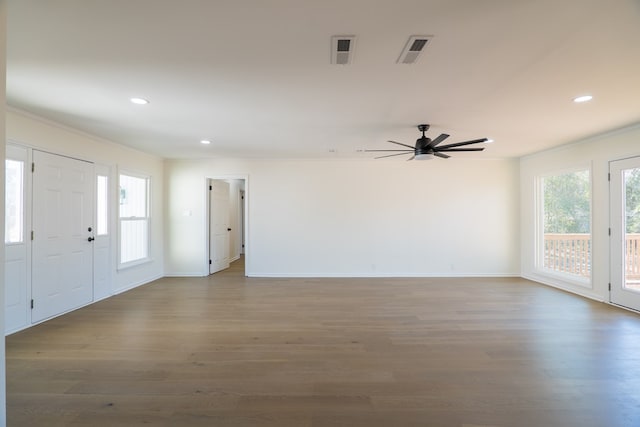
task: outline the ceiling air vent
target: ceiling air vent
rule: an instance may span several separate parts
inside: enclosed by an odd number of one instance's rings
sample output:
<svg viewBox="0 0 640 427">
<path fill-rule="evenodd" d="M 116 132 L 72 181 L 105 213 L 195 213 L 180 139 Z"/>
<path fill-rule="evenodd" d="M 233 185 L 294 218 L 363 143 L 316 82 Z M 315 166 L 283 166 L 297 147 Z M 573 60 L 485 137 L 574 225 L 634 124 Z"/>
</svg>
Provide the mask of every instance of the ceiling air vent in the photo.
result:
<svg viewBox="0 0 640 427">
<path fill-rule="evenodd" d="M 355 36 L 332 36 L 332 51 L 331 64 L 346 65 L 351 64 L 355 45 Z"/>
<path fill-rule="evenodd" d="M 400 56 L 397 61 L 397 63 L 404 64 L 414 64 L 418 59 L 420 55 L 432 37 L 433 36 L 411 36 L 405 46 Z"/>
</svg>

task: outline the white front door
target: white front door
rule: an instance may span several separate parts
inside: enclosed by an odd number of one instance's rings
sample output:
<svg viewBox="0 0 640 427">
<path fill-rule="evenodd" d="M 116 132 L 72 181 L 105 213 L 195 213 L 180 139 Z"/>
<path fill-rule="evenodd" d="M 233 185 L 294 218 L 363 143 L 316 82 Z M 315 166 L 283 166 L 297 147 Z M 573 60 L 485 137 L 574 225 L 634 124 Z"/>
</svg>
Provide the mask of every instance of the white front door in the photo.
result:
<svg viewBox="0 0 640 427">
<path fill-rule="evenodd" d="M 93 223 L 94 173 L 93 164 L 87 162 L 34 150 L 33 194 L 32 299 L 31 319 L 34 323 L 65 312 L 89 303 L 93 300 Z"/>
<path fill-rule="evenodd" d="M 210 206 L 210 267 L 209 272 L 211 274 L 229 267 L 229 205 L 230 187 L 228 183 L 220 180 L 209 180 Z"/>
<path fill-rule="evenodd" d="M 611 261 L 611 284 L 610 299 L 612 303 L 640 311 L 640 157 L 626 159 L 610 162 L 610 205 L 611 239 L 610 251 Z"/>
</svg>

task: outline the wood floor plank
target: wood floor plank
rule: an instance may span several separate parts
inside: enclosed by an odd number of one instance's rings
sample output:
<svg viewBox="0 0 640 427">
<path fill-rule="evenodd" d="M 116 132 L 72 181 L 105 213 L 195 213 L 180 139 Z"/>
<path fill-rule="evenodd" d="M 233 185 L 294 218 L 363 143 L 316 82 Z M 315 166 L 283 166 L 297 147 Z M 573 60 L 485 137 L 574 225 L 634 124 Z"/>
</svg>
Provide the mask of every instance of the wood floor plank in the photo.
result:
<svg viewBox="0 0 640 427">
<path fill-rule="evenodd" d="M 509 278 L 295 279 L 245 278 L 241 260 L 228 270 L 206 278 L 165 278 L 7 337 L 7 414 L 9 426 L 111 426 L 115 425 L 331 427 L 348 426 L 537 427 L 541 426 L 640 427 L 640 316 L 521 279 Z"/>
</svg>

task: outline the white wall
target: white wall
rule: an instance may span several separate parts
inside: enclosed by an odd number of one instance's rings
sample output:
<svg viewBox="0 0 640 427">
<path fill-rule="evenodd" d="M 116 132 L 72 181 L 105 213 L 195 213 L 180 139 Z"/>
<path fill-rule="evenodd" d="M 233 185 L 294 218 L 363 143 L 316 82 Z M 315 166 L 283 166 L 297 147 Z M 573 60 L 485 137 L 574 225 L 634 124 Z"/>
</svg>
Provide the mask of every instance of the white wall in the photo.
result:
<svg viewBox="0 0 640 427">
<path fill-rule="evenodd" d="M 113 293 L 120 292 L 163 276 L 164 261 L 163 240 L 163 199 L 164 195 L 163 180 L 163 160 L 159 157 L 140 152 L 120 145 L 99 139 L 28 114 L 17 111 L 7 111 L 7 135 L 10 142 L 30 147 L 94 162 L 108 166 L 113 174 L 111 181 L 112 201 L 117 201 L 115 184 L 118 170 L 122 169 L 151 176 L 151 262 L 122 270 L 116 271 L 116 223 L 117 206 L 112 206 L 111 212 L 112 248 L 112 263 Z"/>
<path fill-rule="evenodd" d="M 246 273 L 251 276 L 481 276 L 519 275 L 518 160 L 453 159 L 422 162 L 355 160 L 166 160 L 165 165 L 165 184 L 167 189 L 166 254 L 166 273 L 170 275 L 189 274 L 207 274 L 205 261 L 206 239 L 205 226 L 206 205 L 205 178 L 209 176 L 247 175 L 248 226 L 246 248 Z M 186 208 L 194 213 L 189 218 L 181 214 Z"/>
<path fill-rule="evenodd" d="M 566 146 L 546 151 L 522 158 L 520 162 L 521 181 L 521 258 L 522 276 L 536 281 L 565 289 L 582 295 L 600 300 L 609 300 L 608 284 L 609 280 L 609 185 L 607 177 L 610 161 L 640 155 L 640 126 L 634 126 L 604 135 L 594 137 Z M 535 270 L 535 182 L 537 176 L 560 171 L 583 165 L 591 166 L 592 170 L 592 287 L 584 287 L 541 274 Z"/>
</svg>

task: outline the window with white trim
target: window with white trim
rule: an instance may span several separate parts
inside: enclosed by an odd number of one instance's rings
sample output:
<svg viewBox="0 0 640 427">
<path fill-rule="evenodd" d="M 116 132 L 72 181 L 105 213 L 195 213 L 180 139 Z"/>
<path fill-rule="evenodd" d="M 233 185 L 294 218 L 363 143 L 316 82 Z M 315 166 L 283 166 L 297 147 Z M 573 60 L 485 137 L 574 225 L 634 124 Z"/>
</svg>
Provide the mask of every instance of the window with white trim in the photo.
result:
<svg viewBox="0 0 640 427">
<path fill-rule="evenodd" d="M 591 228 L 591 176 L 589 168 L 548 175 L 539 178 L 540 197 L 538 202 L 539 242 L 537 269 L 544 273 L 558 276 L 566 280 L 580 284 L 590 284 L 591 276 L 592 243 Z"/>
<path fill-rule="evenodd" d="M 149 213 L 149 177 L 142 176 L 125 173 L 120 173 L 119 178 L 119 231 L 120 235 L 119 256 L 119 266 L 124 267 L 146 261 L 149 257 L 149 224 L 150 220 Z"/>
</svg>

